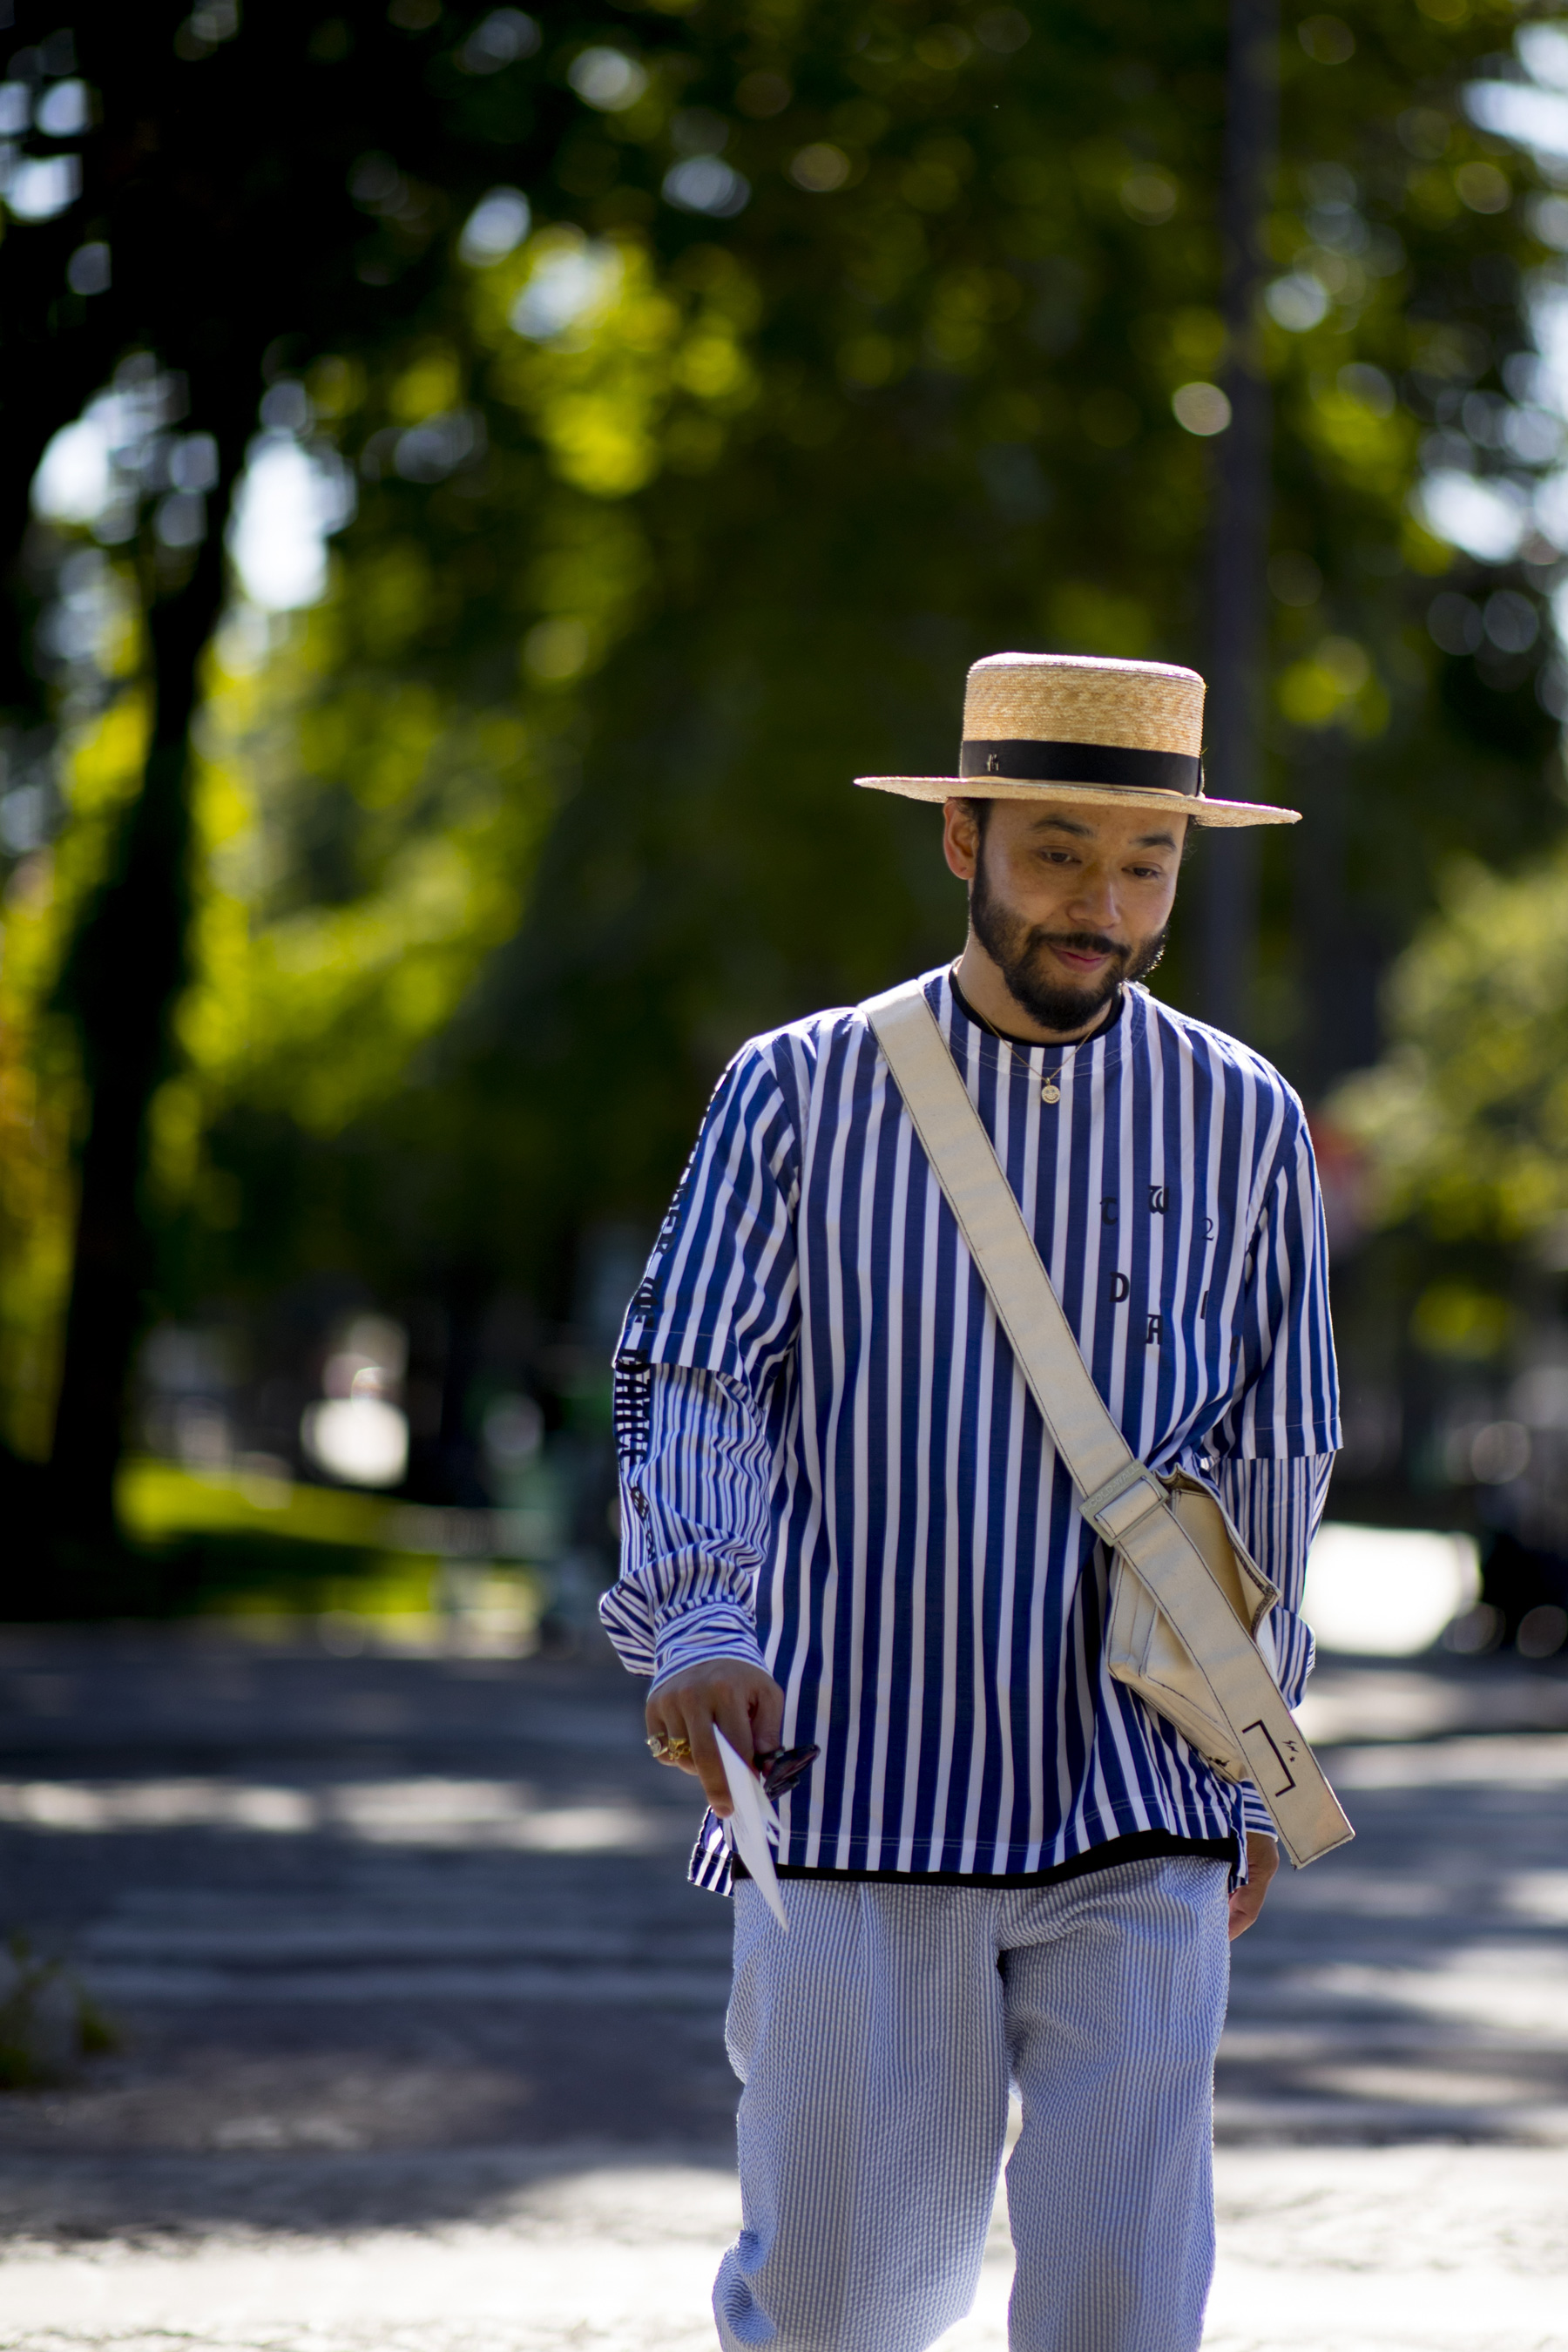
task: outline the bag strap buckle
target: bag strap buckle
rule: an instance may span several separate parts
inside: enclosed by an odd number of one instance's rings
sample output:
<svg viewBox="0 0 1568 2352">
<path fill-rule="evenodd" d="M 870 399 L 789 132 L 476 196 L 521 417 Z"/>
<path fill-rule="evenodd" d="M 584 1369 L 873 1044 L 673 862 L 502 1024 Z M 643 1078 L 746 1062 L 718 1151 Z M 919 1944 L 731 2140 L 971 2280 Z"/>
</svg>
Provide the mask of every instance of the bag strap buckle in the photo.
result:
<svg viewBox="0 0 1568 2352">
<path fill-rule="evenodd" d="M 1161 1507 L 1165 1499 L 1163 1487 L 1154 1474 L 1138 1459 L 1132 1458 L 1109 1479 L 1083 1498 L 1080 1511 L 1105 1541 L 1114 1547 L 1122 1542 L 1131 1528 L 1152 1510 Z"/>
</svg>

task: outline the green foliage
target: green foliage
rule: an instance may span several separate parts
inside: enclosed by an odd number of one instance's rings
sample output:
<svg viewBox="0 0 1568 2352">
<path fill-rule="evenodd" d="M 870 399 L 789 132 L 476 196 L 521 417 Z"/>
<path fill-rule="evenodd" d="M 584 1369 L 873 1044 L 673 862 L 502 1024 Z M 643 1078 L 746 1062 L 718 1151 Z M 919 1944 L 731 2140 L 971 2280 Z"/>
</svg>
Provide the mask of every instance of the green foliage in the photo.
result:
<svg viewBox="0 0 1568 2352">
<path fill-rule="evenodd" d="M 342 657 L 322 689 L 341 715 L 419 668 L 445 697 L 510 692 L 553 812 L 523 919 L 456 1021 L 324 1162 L 249 1096 L 214 1131 L 213 1156 L 277 1218 L 262 1262 L 332 1248 L 383 1286 L 452 1253 L 550 1293 L 564 1240 L 592 1218 L 657 1213 L 719 1066 L 748 1031 L 867 989 L 954 945 L 959 917 L 926 813 L 848 790 L 853 772 L 950 767 L 965 662 L 1006 643 L 1198 660 L 1208 451 L 1172 414 L 1173 394 L 1223 364 L 1215 212 L 1226 17 L 1124 6 L 1050 11 L 1021 46 L 1005 11 L 950 24 L 931 9 L 708 10 L 622 41 L 647 87 L 625 112 L 583 110 L 530 192 L 536 226 L 513 254 L 455 274 L 442 340 L 366 355 L 362 394 L 333 427 L 371 479 L 339 552 Z M 1555 828 L 1552 722 L 1533 693 L 1541 653 L 1488 667 L 1441 655 L 1425 626 L 1432 594 L 1478 577 L 1412 511 L 1422 435 L 1452 395 L 1481 386 L 1501 411 L 1501 370 L 1527 345 L 1523 274 L 1546 262 L 1523 206 L 1527 166 L 1467 125 L 1457 95 L 1468 62 L 1510 35 L 1510 9 L 1435 18 L 1393 4 L 1356 10 L 1352 55 L 1325 62 L 1289 33 L 1283 47 L 1284 158 L 1268 238 L 1282 276 L 1321 289 L 1318 324 L 1262 329 L 1277 406 L 1277 525 L 1268 751 L 1276 796 L 1344 808 L 1337 835 L 1268 844 L 1271 991 L 1259 1006 L 1258 1040 L 1289 1058 L 1322 943 L 1299 938 L 1300 862 L 1339 859 L 1329 883 L 1390 944 L 1408 929 L 1454 848 L 1506 856 Z M 433 489 L 401 476 L 393 430 L 439 396 L 483 418 L 488 455 Z M 690 145 L 721 152 L 752 192 L 734 218 L 704 220 L 657 201 L 662 177 Z M 521 334 L 531 296 L 573 268 L 589 292 L 568 327 Z M 1503 188 L 1500 207 L 1478 211 L 1459 193 L 1481 163 Z M 416 622 L 384 636 L 387 579 Z M 565 36 L 540 69 L 558 83 L 574 54 Z M 1539 610 L 1541 574 L 1501 572 Z M 1180 940 L 1163 984 L 1184 988 Z"/>
<path fill-rule="evenodd" d="M 120 2036 L 110 2021 L 58 1961 L 38 1955 L 24 1933 L 13 1932 L 0 1947 L 0 2091 L 41 2087 L 61 2081 L 81 2057 L 106 2053 L 118 2046 Z"/>
<path fill-rule="evenodd" d="M 1365 1146 L 1378 1176 L 1380 1213 L 1389 1223 L 1415 1217 L 1438 1242 L 1549 1243 L 1568 1231 L 1568 855 L 1560 848 L 1520 876 L 1506 878 L 1474 865 L 1458 869 L 1447 885 L 1443 909 L 1399 961 L 1389 994 L 1392 1049 L 1379 1066 L 1347 1083 L 1337 1099 L 1336 1113 Z"/>
<path fill-rule="evenodd" d="M 184 196 L 218 327 L 159 292 L 175 167 L 146 164 L 140 214 L 105 182 L 91 200 L 136 255 L 117 332 L 63 310 L 44 338 L 95 337 L 78 402 L 136 336 L 190 373 L 195 426 L 215 370 L 246 431 L 263 380 L 306 388 L 316 437 L 355 468 L 359 512 L 336 542 L 328 601 L 258 654 L 221 635 L 207 671 L 196 794 L 201 869 L 177 1070 L 157 1095 L 152 1126 L 163 1305 L 265 1291 L 331 1267 L 395 1297 L 455 1268 L 563 1303 L 573 1236 L 595 1220 L 658 1214 L 719 1066 L 749 1031 L 874 987 L 956 945 L 961 905 L 940 867 L 931 813 L 849 789 L 853 773 L 950 768 L 965 663 L 1008 644 L 1203 661 L 1202 570 L 1212 446 L 1178 422 L 1173 397 L 1224 369 L 1217 222 L 1227 9 L 1113 0 L 1029 12 L 953 0 L 708 0 L 699 8 L 552 9 L 538 54 L 475 72 L 476 8 L 402 30 L 369 2 L 321 26 L 252 10 L 232 47 L 198 64 L 214 111 L 198 123 L 163 66 L 120 59 L 195 190 L 235 187 L 222 253 Z M 1434 593 L 1511 591 L 1539 615 L 1553 550 L 1482 568 L 1436 540 L 1415 509 L 1424 436 L 1473 427 L 1479 467 L 1527 477 L 1503 435 L 1526 396 L 1527 294 L 1553 268 L 1525 161 L 1467 121 L 1460 89 L 1520 21 L 1510 0 L 1358 0 L 1342 19 L 1292 12 L 1281 42 L 1282 162 L 1267 238 L 1281 282 L 1259 329 L 1277 414 L 1267 782 L 1319 822 L 1265 846 L 1268 934 L 1257 1040 L 1289 1061 L 1330 953 L 1301 911 L 1317 887 L 1387 948 L 1409 933 L 1452 856 L 1514 858 L 1556 831 L 1555 724 L 1537 696 L 1545 648 L 1445 656 L 1426 626 Z M 497 183 L 526 193 L 533 226 L 508 253 L 459 257 L 464 220 Z M 1162 983 L 1183 992 L 1180 939 Z"/>
<path fill-rule="evenodd" d="M 549 811 L 526 731 L 513 709 L 464 704 L 398 665 L 388 675 L 357 667 L 341 601 L 310 616 L 271 660 L 255 666 L 221 637 L 210 677 L 197 797 L 211 875 L 197 924 L 197 982 L 180 1007 L 186 1070 L 159 1098 L 163 1127 L 200 1131 L 216 1105 L 239 1098 L 264 1109 L 284 1109 L 308 1129 L 329 1134 L 396 1088 L 413 1051 L 447 1021 L 489 952 L 515 928 L 524 878 Z M 386 563 L 372 558 L 368 598 L 354 603 L 360 635 L 384 656 L 375 590 L 385 583 Z"/>
</svg>

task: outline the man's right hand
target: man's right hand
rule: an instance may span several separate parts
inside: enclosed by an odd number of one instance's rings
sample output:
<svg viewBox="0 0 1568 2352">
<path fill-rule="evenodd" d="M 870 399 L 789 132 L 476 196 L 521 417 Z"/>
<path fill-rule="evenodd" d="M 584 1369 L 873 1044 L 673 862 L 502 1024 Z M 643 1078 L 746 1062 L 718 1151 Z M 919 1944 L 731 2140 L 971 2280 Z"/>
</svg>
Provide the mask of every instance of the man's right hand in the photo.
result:
<svg viewBox="0 0 1568 2352">
<path fill-rule="evenodd" d="M 647 1704 L 648 1736 L 687 1745 L 689 1752 L 660 1759 L 697 1776 L 715 1814 L 726 1819 L 734 1810 L 713 1733 L 716 1725 L 744 1762 L 780 1746 L 784 1694 L 764 1669 L 738 1661 L 721 1659 L 680 1671 L 659 1687 Z"/>
</svg>

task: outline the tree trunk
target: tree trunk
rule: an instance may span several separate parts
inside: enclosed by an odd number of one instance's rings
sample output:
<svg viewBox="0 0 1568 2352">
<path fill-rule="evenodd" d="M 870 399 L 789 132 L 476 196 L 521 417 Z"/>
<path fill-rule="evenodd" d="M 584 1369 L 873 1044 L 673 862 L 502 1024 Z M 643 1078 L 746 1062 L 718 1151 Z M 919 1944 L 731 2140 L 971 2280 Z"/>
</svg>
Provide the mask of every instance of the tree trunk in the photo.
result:
<svg viewBox="0 0 1568 2352">
<path fill-rule="evenodd" d="M 1261 363 L 1256 311 L 1267 265 L 1262 238 L 1278 137 L 1278 0 L 1231 0 L 1221 221 L 1227 357 L 1223 386 L 1231 404 L 1232 422 L 1215 446 L 1215 499 L 1210 547 L 1206 788 L 1218 798 L 1260 799 L 1259 709 L 1267 646 L 1267 566 L 1271 500 L 1269 391 Z M 1229 1033 L 1244 1033 L 1248 1024 L 1258 924 L 1258 847 L 1253 831 L 1215 831 L 1204 843 L 1199 979 L 1203 1017 Z"/>
<path fill-rule="evenodd" d="M 1345 1074 L 1373 1063 L 1380 1048 L 1378 998 L 1386 956 L 1385 933 L 1351 893 L 1350 822 L 1343 740 L 1327 730 L 1302 736 L 1299 749 L 1292 793 L 1305 814 L 1304 837 L 1294 865 L 1293 891 L 1296 940 L 1303 978 L 1303 1021 L 1291 1074 L 1312 1106 Z"/>
<path fill-rule="evenodd" d="M 208 534 L 182 588 L 153 602 L 149 614 L 154 720 L 142 789 L 124 823 L 115 863 L 82 925 L 66 976 L 66 994 L 79 1024 L 89 1118 L 81 1155 L 73 1272 L 50 1470 L 52 1530 L 61 1541 L 62 1609 L 88 1599 L 72 1585 L 100 1581 L 90 1556 L 113 1551 L 113 1492 L 134 1350 L 146 1313 L 153 1252 L 144 1201 L 149 1111 L 154 1093 L 173 1065 L 172 1016 L 187 972 L 187 936 L 192 891 L 191 729 L 200 659 L 219 618 L 225 592 L 224 528 L 238 462 L 238 451 L 226 451 L 223 479 L 212 497 Z"/>
</svg>

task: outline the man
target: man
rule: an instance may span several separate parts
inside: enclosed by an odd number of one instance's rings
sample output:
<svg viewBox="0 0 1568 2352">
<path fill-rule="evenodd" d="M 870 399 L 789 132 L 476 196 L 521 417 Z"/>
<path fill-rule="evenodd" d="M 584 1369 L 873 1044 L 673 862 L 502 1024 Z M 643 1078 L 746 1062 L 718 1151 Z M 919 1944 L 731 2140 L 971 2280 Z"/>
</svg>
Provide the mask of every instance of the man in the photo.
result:
<svg viewBox="0 0 1568 2352">
<path fill-rule="evenodd" d="M 816 1014 L 744 1046 L 725 1074 L 626 1321 L 616 1371 L 627 1546 L 604 1618 L 627 1665 L 650 1675 L 649 1747 L 701 1780 L 711 1808 L 692 1868 L 700 1884 L 729 1883 L 717 1727 L 744 1759 L 808 1744 L 821 1753 L 779 1801 L 786 1934 L 742 1880 L 728 2039 L 737 2074 L 744 2229 L 720 2270 L 714 2309 L 726 2352 L 920 2352 L 971 2305 L 1015 2082 L 1024 2119 L 1006 2179 L 1017 2267 L 1010 2339 L 1027 2352 L 1194 2352 L 1213 2263 L 1211 2085 L 1233 1937 L 1258 1916 L 1277 1857 L 1258 1797 L 1224 1782 L 1103 1665 L 1107 1570 L 860 1009 Z M 1293 1705 L 1311 1661 L 1297 1604 L 1339 1433 L 1319 1191 L 1301 1106 L 1267 1062 L 1140 988 L 1162 954 L 1189 824 L 1293 822 L 1295 813 L 1203 795 L 1201 678 L 1163 665 L 1008 654 L 971 670 L 959 776 L 859 781 L 944 803 L 944 855 L 970 892 L 963 954 L 921 983 L 1100 1391 L 1135 1454 L 1207 1484 L 1285 1602 L 1275 1613 L 1275 1668 Z"/>
</svg>

